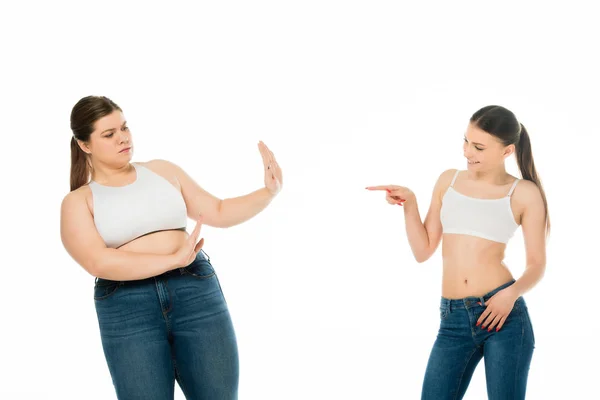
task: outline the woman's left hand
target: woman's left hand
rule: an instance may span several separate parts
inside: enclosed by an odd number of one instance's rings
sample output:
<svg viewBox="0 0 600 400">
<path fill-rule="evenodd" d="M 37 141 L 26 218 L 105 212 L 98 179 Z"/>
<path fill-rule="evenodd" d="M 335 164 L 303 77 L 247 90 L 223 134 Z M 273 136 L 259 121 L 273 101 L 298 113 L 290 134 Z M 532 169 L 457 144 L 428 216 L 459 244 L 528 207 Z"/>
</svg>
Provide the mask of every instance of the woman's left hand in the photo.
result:
<svg viewBox="0 0 600 400">
<path fill-rule="evenodd" d="M 495 328 L 498 332 L 503 325 L 512 310 L 515 303 L 518 297 L 513 288 L 510 286 L 501 290 L 492 296 L 486 303 L 486 308 L 478 320 L 476 326 L 481 325 L 482 330 L 486 328 L 490 331 Z"/>
<path fill-rule="evenodd" d="M 264 143 L 261 141 L 257 144 L 263 160 L 265 175 L 264 182 L 266 187 L 272 195 L 277 195 L 281 191 L 283 183 L 282 176 L 282 172 L 276 160 L 274 155 Z"/>
</svg>

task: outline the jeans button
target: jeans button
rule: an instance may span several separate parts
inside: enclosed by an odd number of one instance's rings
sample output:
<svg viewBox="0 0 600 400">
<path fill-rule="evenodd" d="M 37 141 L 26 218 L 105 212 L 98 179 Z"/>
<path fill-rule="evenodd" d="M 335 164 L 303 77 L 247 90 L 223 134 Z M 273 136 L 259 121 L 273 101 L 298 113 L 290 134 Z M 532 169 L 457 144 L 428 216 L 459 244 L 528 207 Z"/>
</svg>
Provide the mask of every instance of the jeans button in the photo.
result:
<svg viewBox="0 0 600 400">
<path fill-rule="evenodd" d="M 470 300 L 467 300 L 466 302 L 466 306 L 470 306 L 471 303 Z"/>
</svg>

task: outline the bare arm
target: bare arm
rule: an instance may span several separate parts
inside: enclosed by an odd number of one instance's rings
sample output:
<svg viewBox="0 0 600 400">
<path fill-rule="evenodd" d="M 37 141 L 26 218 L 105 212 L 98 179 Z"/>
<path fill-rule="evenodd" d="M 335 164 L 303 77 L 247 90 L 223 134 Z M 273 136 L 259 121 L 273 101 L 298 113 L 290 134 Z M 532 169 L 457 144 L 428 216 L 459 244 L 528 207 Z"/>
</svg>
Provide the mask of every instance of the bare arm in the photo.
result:
<svg viewBox="0 0 600 400">
<path fill-rule="evenodd" d="M 449 185 L 449 180 L 452 176 L 453 170 L 448 170 L 440 175 L 434 187 L 428 212 L 423 223 L 421 220 L 416 197 L 411 201 L 407 201 L 404 205 L 405 226 L 409 243 L 414 256 L 417 262 L 421 263 L 429 259 L 435 252 L 440 243 L 442 236 L 442 227 L 440 217 L 440 213 L 442 202 L 442 195 L 444 188 Z"/>
<path fill-rule="evenodd" d="M 190 217 L 201 215 L 206 225 L 222 228 L 228 228 L 242 223 L 252 218 L 264 210 L 274 198 L 280 189 L 282 181 L 281 170 L 271 151 L 261 142 L 259 146 L 263 160 L 265 171 L 265 187 L 239 197 L 221 199 L 213 195 L 201 187 L 189 174 L 176 164 L 165 160 L 154 160 L 153 163 L 158 163 L 176 177 L 180 184 L 183 197 Z"/>
<path fill-rule="evenodd" d="M 422 222 L 418 208 L 416 197 L 412 191 L 405 187 L 393 185 L 373 186 L 367 187 L 368 190 L 385 190 L 389 193 L 385 196 L 388 203 L 396 205 L 399 204 L 404 206 L 405 226 L 409 243 L 413 254 L 417 262 L 421 263 L 429 259 L 433 254 L 437 248 L 442 238 L 442 227 L 440 219 L 440 214 L 442 202 L 442 194 L 445 187 L 449 186 L 449 183 L 455 170 L 446 170 L 441 174 L 436 183 L 433 192 L 430 207 L 424 222 Z"/>
<path fill-rule="evenodd" d="M 61 205 L 61 240 L 69 255 L 89 273 L 93 276 L 106 279 L 123 281 L 128 280 L 142 279 L 160 274 L 167 271 L 178 267 L 176 255 L 159 255 L 124 251 L 117 249 L 107 248 L 96 229 L 92 216 L 87 206 L 85 198 L 82 193 L 72 192 L 65 197 Z"/>
<path fill-rule="evenodd" d="M 521 224 L 526 250 L 526 269 L 522 276 L 511 286 L 515 291 L 515 296 L 518 297 L 526 293 L 532 288 L 542 279 L 545 272 L 546 264 L 546 222 L 544 206 L 540 191 L 533 182 L 525 181 L 521 181 L 518 186 L 520 193 L 515 190 L 513 197 L 516 195 L 523 200 L 525 207 L 521 219 Z"/>
<path fill-rule="evenodd" d="M 215 196 L 204 189 L 185 171 L 177 165 L 168 161 L 160 160 L 164 163 L 168 163 L 170 167 L 174 172 L 181 186 L 181 191 L 187 208 L 188 216 L 193 216 L 202 215 L 205 224 L 213 227 L 224 228 L 228 228 L 242 223 L 257 215 L 267 207 L 275 196 L 266 188 L 262 188 L 248 194 L 233 198 L 221 199 Z"/>
</svg>

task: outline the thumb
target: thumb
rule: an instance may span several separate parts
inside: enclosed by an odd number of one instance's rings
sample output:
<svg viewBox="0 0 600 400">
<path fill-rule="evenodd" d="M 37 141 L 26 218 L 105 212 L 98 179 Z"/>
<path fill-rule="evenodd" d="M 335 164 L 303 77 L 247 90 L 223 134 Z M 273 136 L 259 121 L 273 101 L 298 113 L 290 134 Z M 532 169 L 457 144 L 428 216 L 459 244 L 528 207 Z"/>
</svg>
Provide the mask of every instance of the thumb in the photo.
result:
<svg viewBox="0 0 600 400">
<path fill-rule="evenodd" d="M 197 253 L 203 246 L 204 242 L 204 238 L 202 238 L 196 245 L 194 248 L 194 252 Z"/>
</svg>

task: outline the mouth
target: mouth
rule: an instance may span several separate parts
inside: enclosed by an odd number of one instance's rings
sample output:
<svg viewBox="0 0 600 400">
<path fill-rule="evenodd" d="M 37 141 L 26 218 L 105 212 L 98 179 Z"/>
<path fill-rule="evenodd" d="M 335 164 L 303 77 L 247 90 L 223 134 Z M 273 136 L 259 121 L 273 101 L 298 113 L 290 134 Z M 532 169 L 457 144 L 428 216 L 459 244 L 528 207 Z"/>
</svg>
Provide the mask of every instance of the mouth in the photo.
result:
<svg viewBox="0 0 600 400">
<path fill-rule="evenodd" d="M 476 161 L 472 161 L 468 160 L 468 164 L 471 165 L 478 164 L 480 163 Z"/>
<path fill-rule="evenodd" d="M 128 147 L 124 149 L 119 152 L 120 153 L 129 152 L 131 148 L 132 147 Z"/>
</svg>

